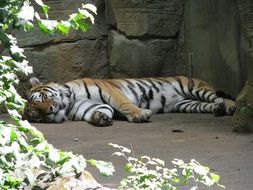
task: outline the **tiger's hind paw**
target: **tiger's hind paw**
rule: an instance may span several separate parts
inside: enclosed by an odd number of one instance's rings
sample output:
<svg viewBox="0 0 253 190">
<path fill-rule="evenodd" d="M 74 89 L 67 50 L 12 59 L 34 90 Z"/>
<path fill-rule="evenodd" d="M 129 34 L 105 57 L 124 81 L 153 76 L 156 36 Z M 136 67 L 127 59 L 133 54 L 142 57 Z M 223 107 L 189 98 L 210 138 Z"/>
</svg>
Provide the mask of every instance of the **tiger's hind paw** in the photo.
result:
<svg viewBox="0 0 253 190">
<path fill-rule="evenodd" d="M 222 116 L 226 115 L 226 107 L 224 102 L 219 102 L 221 103 L 215 103 L 213 108 L 213 112 L 215 116 Z"/>
<path fill-rule="evenodd" d="M 236 109 L 235 102 L 235 101 L 227 99 L 224 100 L 224 101 L 226 108 L 227 115 L 232 116 L 234 113 Z"/>
<path fill-rule="evenodd" d="M 230 116 L 234 114 L 236 108 L 235 106 L 235 102 L 231 100 L 224 100 L 224 102 L 216 103 L 213 108 L 213 112 L 215 116 L 221 116 L 228 115 Z"/>
<path fill-rule="evenodd" d="M 108 115 L 104 113 L 99 111 L 95 111 L 92 116 L 92 119 L 91 123 L 95 124 L 93 125 L 102 126 L 109 126 L 113 124 L 113 122 L 112 118 L 108 116 Z"/>
<path fill-rule="evenodd" d="M 143 109 L 137 114 L 129 114 L 127 117 L 128 121 L 131 122 L 136 123 L 147 122 L 151 116 L 152 115 L 152 111 L 147 109 Z"/>
</svg>

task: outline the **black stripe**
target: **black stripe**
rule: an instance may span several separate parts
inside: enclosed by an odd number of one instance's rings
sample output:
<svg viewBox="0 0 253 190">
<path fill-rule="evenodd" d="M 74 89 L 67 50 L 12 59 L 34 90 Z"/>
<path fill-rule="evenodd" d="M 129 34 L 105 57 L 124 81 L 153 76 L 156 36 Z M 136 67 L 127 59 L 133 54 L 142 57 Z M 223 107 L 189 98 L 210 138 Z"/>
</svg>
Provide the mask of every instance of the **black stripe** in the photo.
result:
<svg viewBox="0 0 253 190">
<path fill-rule="evenodd" d="M 180 107 L 185 104 L 191 102 L 193 100 L 183 100 L 183 101 L 178 103 L 176 106 L 176 111 L 179 111 Z"/>
<path fill-rule="evenodd" d="M 50 89 L 44 88 L 43 91 L 49 92 L 53 94 L 52 90 Z"/>
<path fill-rule="evenodd" d="M 66 95 L 69 99 L 71 95 L 70 87 L 68 85 L 65 84 L 63 85 L 66 89 L 67 87 L 68 94 Z"/>
<path fill-rule="evenodd" d="M 76 104 L 74 103 L 72 104 L 71 104 L 69 108 L 66 112 L 66 116 L 68 116 L 68 115 L 74 106 Z"/>
<path fill-rule="evenodd" d="M 54 88 L 50 86 L 44 86 L 47 88 L 51 89 L 51 90 L 56 92 L 58 91 Z"/>
<path fill-rule="evenodd" d="M 136 83 L 139 88 L 143 94 L 144 95 L 146 96 L 146 91 L 144 87 L 142 86 L 137 82 L 138 83 Z"/>
<path fill-rule="evenodd" d="M 190 105 L 191 107 L 191 103 L 193 102 L 189 102 L 183 109 L 183 110 L 181 111 L 186 112 L 186 110 Z"/>
<path fill-rule="evenodd" d="M 196 109 L 197 105 L 201 102 L 196 101 L 198 102 L 196 102 L 192 104 L 190 110 L 192 111 L 190 112 L 194 112 L 193 113 L 198 111 Z M 195 107 L 194 108 L 194 106 L 195 106 Z"/>
<path fill-rule="evenodd" d="M 201 109 L 201 103 L 197 105 L 196 109 L 198 112 L 199 113 L 203 113 L 203 111 Z"/>
<path fill-rule="evenodd" d="M 88 99 L 90 99 L 90 93 L 87 86 L 87 84 L 83 79 L 83 82 L 87 96 Z"/>
<path fill-rule="evenodd" d="M 77 84 L 80 88 L 80 83 L 76 81 L 73 81 L 73 83 Z"/>
<path fill-rule="evenodd" d="M 95 84 L 98 88 L 101 101 L 104 103 L 106 103 L 106 102 L 103 97 L 102 94 L 102 90 L 96 82 Z"/>
<path fill-rule="evenodd" d="M 207 97 L 207 101 L 209 102 L 213 102 L 211 99 L 210 101 L 210 97 L 213 95 L 217 95 L 214 93 L 210 93 Z"/>
<path fill-rule="evenodd" d="M 162 87 L 163 87 L 163 83 L 159 81 L 155 81 Z"/>
<path fill-rule="evenodd" d="M 154 96 L 154 94 L 152 88 L 150 88 L 149 91 L 149 96 L 148 94 L 149 98 L 149 99 L 153 100 Z"/>
<path fill-rule="evenodd" d="M 210 104 L 206 103 L 203 107 L 203 109 L 205 112 L 208 111 L 210 111 L 205 108 Z"/>
<path fill-rule="evenodd" d="M 138 83 L 139 81 L 140 83 L 148 88 L 150 88 L 150 85 L 148 84 L 144 81 L 140 79 L 137 79 Z"/>
<path fill-rule="evenodd" d="M 155 78 L 165 83 L 171 84 L 171 81 L 170 81 L 165 78 L 161 77 L 159 77 Z"/>
<path fill-rule="evenodd" d="M 110 110 L 111 113 L 113 113 L 113 110 L 110 108 L 106 106 L 101 106 L 97 108 L 97 110 L 100 109 L 105 109 Z"/>
<path fill-rule="evenodd" d="M 206 112 L 203 108 L 205 107 L 201 105 L 203 104 L 201 104 L 200 108 L 199 108 L 201 113 L 206 113 Z"/>
<path fill-rule="evenodd" d="M 129 85 L 128 86 L 128 87 L 131 91 L 135 97 L 136 101 L 139 102 L 139 97 L 136 91 Z"/>
<path fill-rule="evenodd" d="M 176 81 L 177 81 L 182 92 L 185 97 L 187 97 L 186 92 L 185 94 L 184 89 L 181 79 L 180 79 L 177 77 L 175 77 Z"/>
<path fill-rule="evenodd" d="M 208 91 L 209 90 L 204 90 L 204 94 L 203 92 L 201 99 L 202 98 L 203 101 L 206 101 L 205 96 Z"/>
<path fill-rule="evenodd" d="M 87 112 L 91 109 L 101 104 L 94 104 L 92 105 L 85 110 L 83 114 L 82 119 L 83 120 Z"/>
<path fill-rule="evenodd" d="M 159 89 L 152 80 L 153 79 L 146 79 L 152 86 L 156 91 L 158 94 L 159 90 Z"/>
<path fill-rule="evenodd" d="M 166 101 L 166 97 L 163 95 L 161 95 L 161 100 L 160 100 L 162 107 L 157 111 L 158 115 L 159 113 L 163 113 L 164 111 L 164 109 Z"/>
<path fill-rule="evenodd" d="M 192 91 L 193 91 L 193 88 L 195 84 L 194 85 L 194 80 L 190 78 L 188 78 L 188 84 L 187 84 L 190 97 L 191 98 L 194 100 L 197 100 Z"/>
<path fill-rule="evenodd" d="M 134 87 L 135 86 L 134 83 L 133 83 L 130 81 L 126 79 L 124 81 L 128 83 L 130 85 L 128 86 Z"/>
<path fill-rule="evenodd" d="M 76 114 L 78 111 L 81 105 L 82 105 L 88 100 L 84 100 L 86 101 L 81 102 L 76 109 L 76 110 L 72 118 L 72 120 L 75 120 Z"/>
<path fill-rule="evenodd" d="M 200 94 L 199 94 L 201 90 L 200 88 L 198 91 L 197 89 L 196 93 L 195 91 L 197 99 L 200 100 L 201 100 Z"/>
<path fill-rule="evenodd" d="M 142 91 L 143 95 L 142 100 L 141 101 L 146 102 L 146 107 L 144 108 L 149 109 L 150 107 L 150 100 L 146 93 L 146 91 L 144 87 L 140 84 L 138 82 L 136 83 L 140 90 Z M 141 104 L 142 102 L 139 103 Z"/>
</svg>

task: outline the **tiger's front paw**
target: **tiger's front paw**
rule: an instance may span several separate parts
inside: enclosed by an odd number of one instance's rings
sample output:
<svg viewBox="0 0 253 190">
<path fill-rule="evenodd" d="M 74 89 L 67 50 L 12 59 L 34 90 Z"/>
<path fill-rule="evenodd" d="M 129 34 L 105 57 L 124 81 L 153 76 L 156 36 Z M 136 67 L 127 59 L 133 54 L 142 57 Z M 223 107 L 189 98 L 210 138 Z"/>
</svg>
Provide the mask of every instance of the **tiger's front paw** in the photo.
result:
<svg viewBox="0 0 253 190">
<path fill-rule="evenodd" d="M 91 123 L 95 124 L 93 125 L 102 126 L 109 126 L 113 124 L 113 122 L 112 118 L 108 116 L 108 115 L 104 113 L 99 111 L 95 111 L 92 116 L 92 119 Z"/>
<path fill-rule="evenodd" d="M 152 114 L 152 111 L 147 109 L 142 109 L 139 113 L 135 114 L 129 114 L 127 117 L 128 121 L 131 122 L 137 123 L 146 122 L 148 121 Z"/>
</svg>

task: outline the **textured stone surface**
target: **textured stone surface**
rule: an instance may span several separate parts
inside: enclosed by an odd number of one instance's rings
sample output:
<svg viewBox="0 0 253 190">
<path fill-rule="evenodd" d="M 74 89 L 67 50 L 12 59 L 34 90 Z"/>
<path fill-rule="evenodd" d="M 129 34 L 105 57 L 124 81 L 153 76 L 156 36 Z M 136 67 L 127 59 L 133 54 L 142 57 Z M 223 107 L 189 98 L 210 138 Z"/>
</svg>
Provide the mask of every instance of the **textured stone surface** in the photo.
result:
<svg viewBox="0 0 253 190">
<path fill-rule="evenodd" d="M 106 18 L 107 23 L 111 25 L 128 36 L 141 36 L 145 35 L 164 36 L 175 36 L 179 30 L 181 26 L 181 17 L 183 14 L 183 0 L 155 0 L 157 1 L 149 0 L 108 0 L 104 2 L 106 2 L 107 12 L 106 11 L 107 20 Z"/>
<path fill-rule="evenodd" d="M 34 75 L 45 82 L 63 82 L 83 77 L 106 78 L 112 77 L 116 78 L 131 77 L 158 76 L 164 76 L 180 74 L 187 74 L 183 60 L 177 66 L 178 48 L 177 50 L 179 32 L 182 25 L 183 11 L 183 0 L 168 0 L 164 1 L 160 0 L 153 1 L 147 0 L 133 0 L 127 1 L 105 0 L 95 0 L 91 2 L 96 5 L 98 14 L 95 18 L 95 23 L 88 32 L 73 31 L 67 36 L 56 35 L 51 37 L 41 33 L 36 29 L 27 33 L 14 31 L 15 35 L 18 39 L 19 45 L 25 49 L 25 53 L 31 65 L 34 69 Z M 73 1 L 63 0 L 48 0 L 43 1 L 50 6 L 49 19 L 68 19 L 68 15 L 76 12 L 81 3 L 91 3 L 89 0 L 84 1 L 78 0 Z M 18 88 L 22 95 L 28 88 L 27 80 L 21 82 Z M 38 10 L 39 7 L 34 7 Z"/>
<path fill-rule="evenodd" d="M 106 49 L 106 45 L 107 41 L 103 38 L 99 38 L 93 41 L 89 40 L 80 40 L 76 42 L 55 44 L 51 44 L 50 46 L 42 46 L 26 48 L 25 53 L 30 61 L 30 64 L 33 65 L 35 71 L 38 75 L 38 77 L 49 81 L 53 81 L 57 78 L 58 80 L 62 82 L 82 77 L 103 77 L 107 74 L 107 70 L 106 66 L 107 64 Z"/>
<path fill-rule="evenodd" d="M 236 0 L 210 0 L 206 1 L 199 0 L 187 1 L 185 6 L 188 10 L 188 14 L 184 15 L 188 25 L 187 31 L 188 33 L 187 37 L 189 58 L 192 76 L 203 79 L 217 88 L 227 91 L 235 96 L 239 93 L 245 82 L 245 78 L 243 73 L 245 73 L 245 63 L 240 61 L 241 54 L 241 50 L 239 50 L 240 44 L 240 26 L 237 2 Z"/>
<path fill-rule="evenodd" d="M 234 127 L 234 131 L 241 132 L 253 132 L 253 34 L 253 13 L 252 15 L 253 9 L 253 2 L 249 0 L 239 0 L 239 9 L 241 25 L 243 33 L 243 35 L 245 38 L 246 43 L 246 47 L 245 49 L 245 44 L 241 44 L 244 45 L 244 49 L 243 49 L 245 53 L 244 57 L 246 57 L 243 61 L 247 62 L 246 67 L 246 71 L 248 71 L 244 73 L 246 77 L 247 75 L 247 81 L 237 100 L 237 105 L 236 103 L 237 110 L 234 116 L 234 121 L 233 125 Z"/>
<path fill-rule="evenodd" d="M 176 62 L 176 49 L 177 41 L 169 39 L 168 40 L 158 39 L 146 40 L 132 39 L 128 39 L 123 35 L 115 31 L 111 31 L 109 35 L 109 55 L 110 75 L 112 78 L 127 77 L 143 77 L 162 76 L 166 76 L 175 74 L 177 65 Z"/>
<path fill-rule="evenodd" d="M 63 83 L 74 79 L 87 77 L 98 78 L 106 78 L 108 75 L 108 61 L 106 53 L 107 39 L 103 37 L 93 40 L 79 40 L 75 42 L 63 43 L 31 47 L 25 49 L 25 54 L 30 62 L 29 64 L 33 66 L 34 73 L 30 76 L 35 76 L 39 78 L 43 83 L 52 82 L 58 82 Z M 19 84 L 18 88 L 19 92 L 23 95 L 30 87 L 26 79 Z"/>
</svg>

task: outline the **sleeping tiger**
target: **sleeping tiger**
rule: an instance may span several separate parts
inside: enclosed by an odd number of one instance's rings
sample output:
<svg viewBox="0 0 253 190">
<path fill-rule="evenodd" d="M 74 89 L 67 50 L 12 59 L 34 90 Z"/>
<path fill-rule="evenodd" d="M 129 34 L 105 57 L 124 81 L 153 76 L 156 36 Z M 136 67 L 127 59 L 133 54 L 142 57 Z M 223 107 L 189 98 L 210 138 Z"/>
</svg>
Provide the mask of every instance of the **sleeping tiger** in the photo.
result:
<svg viewBox="0 0 253 190">
<path fill-rule="evenodd" d="M 51 83 L 44 85 L 36 78 L 31 78 L 30 81 L 32 88 L 28 94 L 27 103 L 23 116 L 31 122 L 54 122 L 59 123 L 65 120 L 84 120 L 98 126 L 105 126 L 112 125 L 114 113 L 117 113 L 125 118 L 130 122 L 140 123 L 148 121 L 152 113 L 184 112 L 191 113 L 214 113 L 215 116 L 232 115 L 235 110 L 235 103 L 231 98 L 220 91 L 217 91 L 201 80 L 179 76 L 174 77 L 165 77 L 134 79 L 112 79 L 104 80 L 87 78 L 74 80 L 65 84 Z"/>
</svg>

